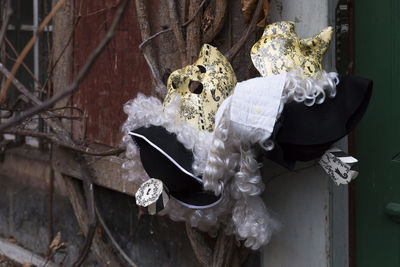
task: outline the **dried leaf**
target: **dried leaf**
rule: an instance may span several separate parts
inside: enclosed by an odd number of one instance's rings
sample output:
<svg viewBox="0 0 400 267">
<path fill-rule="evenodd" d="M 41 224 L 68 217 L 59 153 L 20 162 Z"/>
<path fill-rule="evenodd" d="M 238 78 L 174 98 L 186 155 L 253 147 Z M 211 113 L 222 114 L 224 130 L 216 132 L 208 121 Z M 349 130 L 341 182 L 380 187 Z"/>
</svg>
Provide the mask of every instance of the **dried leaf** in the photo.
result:
<svg viewBox="0 0 400 267">
<path fill-rule="evenodd" d="M 257 26 L 260 27 L 264 28 L 266 25 L 266 20 L 269 13 L 269 0 L 263 0 L 263 18 L 262 20 L 258 22 Z"/>
<path fill-rule="evenodd" d="M 52 241 L 49 247 L 51 251 L 52 250 L 53 251 L 55 247 L 57 247 L 60 243 L 61 238 L 61 234 L 59 231 L 56 236 Z"/>
<path fill-rule="evenodd" d="M 56 236 L 51 243 L 49 247 L 49 248 L 51 251 L 53 253 L 59 249 L 65 246 L 65 243 L 64 242 L 60 242 L 61 240 L 61 234 L 59 231 Z"/>
<path fill-rule="evenodd" d="M 102 238 L 103 235 L 102 228 L 98 227 L 96 227 L 96 231 L 99 238 Z"/>
<path fill-rule="evenodd" d="M 252 17 L 257 5 L 258 0 L 241 0 L 242 6 L 242 10 L 245 20 L 246 23 L 249 23 Z M 258 22 L 257 26 L 260 27 L 264 27 L 266 23 L 266 19 L 268 14 L 269 14 L 269 0 L 263 0 L 263 18 L 262 20 Z"/>
<path fill-rule="evenodd" d="M 139 207 L 138 212 L 138 221 L 140 221 L 143 215 L 146 214 L 145 210 L 147 210 L 142 207 Z"/>
<path fill-rule="evenodd" d="M 257 4 L 257 0 L 241 0 L 242 5 L 242 9 L 243 15 L 245 19 L 245 22 L 248 23 L 250 22 L 252 15 L 253 14 Z"/>
<path fill-rule="evenodd" d="M 202 32 L 205 33 L 211 26 L 214 20 L 214 16 L 213 11 L 211 7 L 212 6 L 208 6 L 203 15 L 202 20 Z"/>
</svg>

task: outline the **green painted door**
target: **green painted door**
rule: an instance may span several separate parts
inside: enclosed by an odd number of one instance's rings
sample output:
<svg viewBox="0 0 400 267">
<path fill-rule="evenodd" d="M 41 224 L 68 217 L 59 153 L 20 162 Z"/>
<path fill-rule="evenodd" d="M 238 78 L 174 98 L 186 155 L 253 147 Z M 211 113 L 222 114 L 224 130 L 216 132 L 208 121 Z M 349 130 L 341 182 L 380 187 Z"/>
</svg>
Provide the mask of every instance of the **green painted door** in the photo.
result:
<svg viewBox="0 0 400 267">
<path fill-rule="evenodd" d="M 378 1 L 374 0 L 357 0 L 355 4 L 355 49 L 356 57 L 355 64 L 356 74 L 374 80 L 374 86 L 372 98 L 366 115 L 356 130 L 356 154 L 360 162 L 360 174 L 356 181 L 356 262 L 358 267 L 400 267 L 400 214 L 396 223 L 396 216 L 390 218 L 385 211 L 386 204 L 391 203 L 392 213 L 400 213 L 400 209 L 396 210 L 396 203 L 400 204 L 400 159 L 396 159 L 400 151 L 400 0 L 394 0 Z"/>
</svg>

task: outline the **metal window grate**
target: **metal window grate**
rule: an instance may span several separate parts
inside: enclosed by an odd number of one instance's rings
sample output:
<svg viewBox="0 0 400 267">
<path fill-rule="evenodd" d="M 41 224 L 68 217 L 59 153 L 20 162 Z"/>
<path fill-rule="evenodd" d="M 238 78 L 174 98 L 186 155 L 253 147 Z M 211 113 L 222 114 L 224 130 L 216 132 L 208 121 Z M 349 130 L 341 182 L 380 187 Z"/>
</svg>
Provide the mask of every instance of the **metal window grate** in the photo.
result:
<svg viewBox="0 0 400 267">
<path fill-rule="evenodd" d="M 8 43 L 4 43 L 5 49 L 2 49 L 2 54 L 6 53 L 2 56 L 2 62 L 10 69 L 15 62 L 17 55 L 13 52 L 14 48 L 19 54 L 27 43 L 35 34 L 42 20 L 51 9 L 51 0 L 12 0 L 13 15 L 10 20 L 6 37 L 12 45 L 12 48 Z M 32 49 L 24 60 L 25 65 L 30 69 L 31 74 L 21 66 L 16 76 L 26 87 L 39 97 L 43 98 L 47 95 L 45 91 L 40 92 L 39 84 L 34 81 L 39 81 L 41 85 L 47 80 L 47 71 L 49 55 L 49 51 L 51 51 L 51 36 L 53 28 L 50 24 L 44 31 Z M 27 104 L 18 103 L 14 106 L 20 94 L 17 91 L 10 88 L 8 95 L 8 104 L 22 110 L 27 108 Z M 33 130 L 44 131 L 43 123 L 37 115 L 28 126 Z M 24 140 L 29 144 L 38 147 L 40 142 L 35 138 L 28 137 Z M 10 135 L 6 135 L 5 139 L 15 139 L 15 136 Z"/>
</svg>

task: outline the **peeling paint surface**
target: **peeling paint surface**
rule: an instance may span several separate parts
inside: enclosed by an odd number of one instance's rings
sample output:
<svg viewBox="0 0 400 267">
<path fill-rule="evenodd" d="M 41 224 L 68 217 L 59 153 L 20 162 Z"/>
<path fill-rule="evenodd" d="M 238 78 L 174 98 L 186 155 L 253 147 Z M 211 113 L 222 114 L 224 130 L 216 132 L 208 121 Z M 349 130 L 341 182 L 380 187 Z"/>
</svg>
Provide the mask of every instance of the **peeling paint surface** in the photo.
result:
<svg viewBox="0 0 400 267">
<path fill-rule="evenodd" d="M 81 121 L 74 122 L 73 126 L 74 138 L 83 138 L 86 129 L 86 138 L 92 142 L 110 145 L 119 145 L 121 137 L 120 128 L 126 117 L 123 111 L 123 104 L 136 96 L 139 91 L 149 95 L 150 89 L 150 78 L 146 63 L 138 47 L 141 42 L 141 37 L 135 11 L 135 1 L 130 1 L 129 6 L 116 31 L 115 36 L 100 56 L 80 86 L 78 92 L 74 95 L 73 102 L 74 106 L 86 111 L 88 116 L 85 128 L 85 123 Z M 92 51 L 104 37 L 112 22 L 115 14 L 117 1 L 113 0 L 91 1 L 75 0 L 76 15 L 80 14 L 81 18 L 75 30 L 73 46 L 73 72 L 75 76 L 81 68 Z"/>
<path fill-rule="evenodd" d="M 275 178 L 268 183 L 264 194 L 267 207 L 271 209 L 282 223 L 282 227 L 281 231 L 273 237 L 271 242 L 264 248 L 264 266 L 329 266 L 329 252 L 330 248 L 329 243 L 329 180 L 319 166 L 315 166 L 312 161 L 308 163 L 300 164 L 297 171 L 284 173 Z M 264 179 L 271 175 L 271 169 L 281 168 L 270 162 L 265 162 L 264 166 Z"/>
<path fill-rule="evenodd" d="M 269 161 L 264 163 L 263 176 L 266 186 L 264 197 L 266 204 L 275 214 L 282 223 L 281 232 L 273 236 L 271 242 L 263 249 L 263 266 L 283 267 L 290 266 L 302 267 L 317 266 L 331 266 L 332 247 L 331 242 L 332 220 L 331 213 L 332 199 L 330 194 L 331 186 L 329 179 L 319 166 L 313 162 L 301 163 L 297 165 L 296 171 L 289 172 Z M 271 1 L 269 21 L 271 23 L 278 21 L 287 20 L 296 22 L 296 32 L 304 39 L 312 36 L 328 25 L 328 0 L 312 0 L 306 1 L 284 0 Z"/>
<path fill-rule="evenodd" d="M 305 1 L 285 0 L 271 1 L 269 20 L 270 23 L 277 21 L 285 20 L 294 21 L 298 24 L 296 26 L 296 31 L 301 37 L 306 38 L 319 32 L 324 27 L 328 26 L 328 0 L 309 0 Z"/>
</svg>

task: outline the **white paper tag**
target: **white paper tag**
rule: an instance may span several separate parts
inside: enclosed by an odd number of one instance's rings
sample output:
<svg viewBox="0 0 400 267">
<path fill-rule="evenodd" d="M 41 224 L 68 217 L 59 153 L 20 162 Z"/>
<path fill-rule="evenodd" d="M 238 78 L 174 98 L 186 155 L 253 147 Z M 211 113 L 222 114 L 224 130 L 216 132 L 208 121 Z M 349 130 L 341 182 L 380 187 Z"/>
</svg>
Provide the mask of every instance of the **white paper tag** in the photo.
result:
<svg viewBox="0 0 400 267">
<path fill-rule="evenodd" d="M 340 149 L 334 148 L 326 151 L 319 162 L 321 166 L 325 171 L 337 185 L 342 184 L 347 184 L 356 178 L 358 174 L 358 160 L 342 151 Z"/>
<path fill-rule="evenodd" d="M 138 190 L 135 195 L 136 199 L 136 204 L 139 206 L 146 207 L 154 203 L 156 203 L 163 191 L 163 185 L 162 181 L 157 179 L 152 178 L 142 184 Z"/>
</svg>

